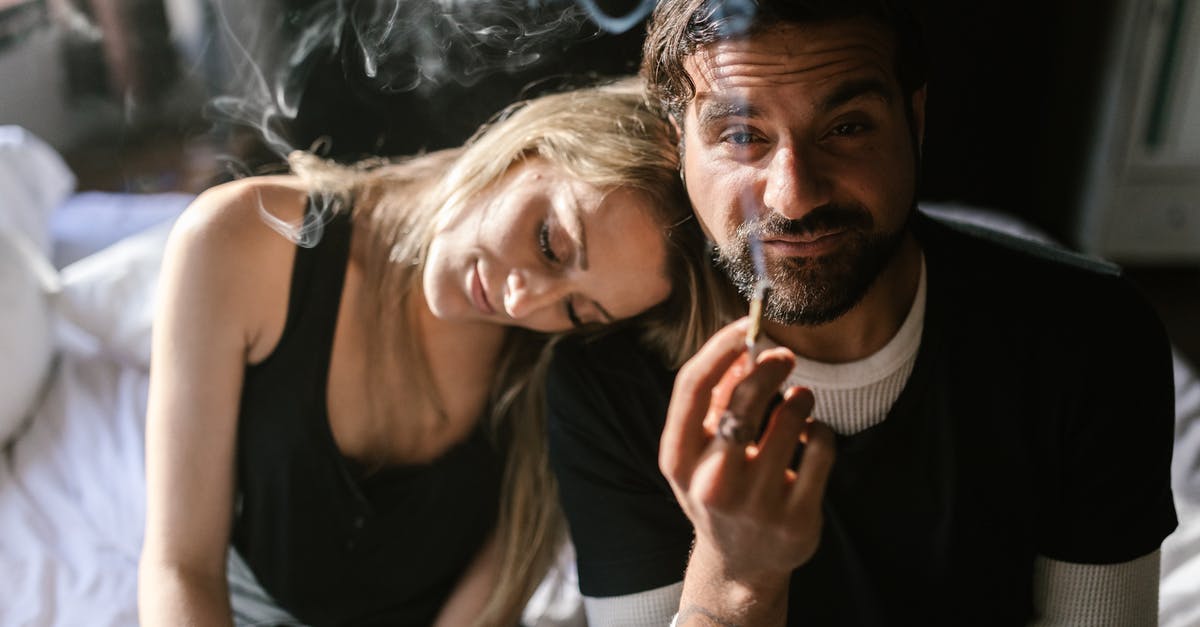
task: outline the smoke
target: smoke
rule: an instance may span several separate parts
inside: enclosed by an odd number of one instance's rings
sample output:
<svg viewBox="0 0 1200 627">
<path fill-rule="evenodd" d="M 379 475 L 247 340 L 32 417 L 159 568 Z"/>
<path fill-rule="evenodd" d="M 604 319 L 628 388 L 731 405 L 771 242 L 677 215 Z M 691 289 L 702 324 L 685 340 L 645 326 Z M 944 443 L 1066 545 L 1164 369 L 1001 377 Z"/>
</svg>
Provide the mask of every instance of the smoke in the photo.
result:
<svg viewBox="0 0 1200 627">
<path fill-rule="evenodd" d="M 578 4 L 595 24 L 605 31 L 614 34 L 624 33 L 638 24 L 652 12 L 658 0 L 639 0 L 639 4 L 629 12 L 623 15 L 617 14 L 611 14 L 597 5 L 595 0 L 576 0 Z"/>
<path fill-rule="evenodd" d="M 214 16 L 232 68 L 229 93 L 211 102 L 218 117 L 258 128 L 273 151 L 282 156 L 293 147 L 277 123 L 296 117 L 305 88 L 309 86 L 314 67 L 336 58 L 357 87 L 376 96 L 411 92 L 424 97 L 447 85 L 469 87 L 494 74 L 512 74 L 530 69 L 569 46 L 607 33 L 620 34 L 641 23 L 653 8 L 657 0 L 639 0 L 625 13 L 605 11 L 595 0 L 321 0 L 305 3 L 300 0 L 248 3 L 237 0 L 213 0 Z M 286 9 L 287 5 L 306 4 L 302 9 Z"/>
<path fill-rule="evenodd" d="M 224 79 L 230 92 L 213 98 L 209 102 L 210 115 L 216 120 L 254 129 L 268 148 L 281 159 L 297 148 L 286 131 L 288 122 L 297 116 L 301 98 L 314 65 L 325 54 L 330 54 L 340 46 L 344 10 L 339 2 L 323 2 L 299 14 L 274 14 L 272 3 L 260 3 L 258 13 L 248 11 L 246 6 L 232 2 L 214 4 L 219 39 L 224 45 L 226 69 Z M 294 37 L 289 36 L 290 26 L 299 23 L 303 26 Z"/>
<path fill-rule="evenodd" d="M 321 0 L 302 10 L 284 11 L 272 3 L 254 3 L 261 9 L 256 13 L 233 0 L 216 4 L 216 18 L 232 65 L 230 93 L 213 99 L 210 105 L 217 118 L 256 128 L 272 151 L 281 157 L 296 148 L 285 132 L 288 121 L 295 119 L 315 67 L 337 58 L 356 87 L 376 96 L 412 92 L 425 96 L 446 85 L 470 86 L 495 73 L 512 73 L 535 66 L 551 50 L 598 35 L 597 25 L 590 23 L 584 10 L 566 0 Z"/>
<path fill-rule="evenodd" d="M 541 60 L 545 51 L 568 41 L 595 34 L 594 26 L 588 34 L 585 14 L 573 5 L 560 2 L 539 3 L 526 0 L 392 0 L 380 2 L 358 2 L 349 13 L 350 29 L 354 36 L 365 74 L 374 88 L 381 92 L 418 90 L 428 92 L 444 84 L 473 85 L 481 78 L 499 72 L 511 73 L 532 66 Z"/>
<path fill-rule="evenodd" d="M 247 3 L 240 0 L 212 0 L 212 17 L 223 54 L 225 93 L 209 100 L 208 115 L 219 123 L 252 130 L 266 148 L 281 160 L 298 148 L 321 154 L 332 142 L 297 141 L 295 126 L 320 71 L 339 67 L 344 84 L 364 99 L 399 95 L 426 99 L 448 87 L 470 87 L 495 74 L 512 74 L 535 68 L 572 44 L 596 38 L 605 32 L 621 33 L 641 22 L 653 7 L 655 0 L 644 0 L 621 16 L 603 11 L 594 0 L 292 0 Z M 314 199 L 314 215 L 298 226 L 276 218 L 265 206 L 259 209 L 270 226 L 302 245 L 314 245 L 332 208 L 322 199 Z M 237 157 L 228 157 L 226 167 L 235 178 L 255 173 Z M 321 98 L 345 96 L 325 93 Z M 496 102 L 496 111 L 508 103 Z M 330 127 L 342 121 L 330 119 Z"/>
</svg>

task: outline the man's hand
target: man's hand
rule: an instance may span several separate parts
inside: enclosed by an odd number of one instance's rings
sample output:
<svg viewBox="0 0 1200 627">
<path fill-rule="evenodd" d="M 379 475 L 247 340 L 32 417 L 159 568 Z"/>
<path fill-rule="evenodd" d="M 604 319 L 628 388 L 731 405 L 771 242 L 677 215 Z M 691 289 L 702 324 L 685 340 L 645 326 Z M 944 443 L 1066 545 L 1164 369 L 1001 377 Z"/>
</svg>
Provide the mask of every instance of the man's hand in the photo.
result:
<svg viewBox="0 0 1200 627">
<path fill-rule="evenodd" d="M 700 624 L 782 624 L 786 611 L 788 581 L 793 570 L 811 559 L 819 543 L 822 523 L 821 502 L 834 455 L 834 437 L 829 428 L 808 418 L 814 405 L 811 391 L 790 387 L 776 407 L 771 406 L 794 364 L 794 356 L 783 347 L 765 351 L 751 364 L 744 350 L 745 319 L 720 330 L 681 370 L 677 377 L 660 446 L 660 465 L 683 509 L 695 527 L 696 543 L 685 580 L 680 625 L 691 615 L 701 619 Z M 801 442 L 806 445 L 798 468 L 790 467 L 796 447 Z M 755 439 L 765 419 L 767 428 Z"/>
</svg>

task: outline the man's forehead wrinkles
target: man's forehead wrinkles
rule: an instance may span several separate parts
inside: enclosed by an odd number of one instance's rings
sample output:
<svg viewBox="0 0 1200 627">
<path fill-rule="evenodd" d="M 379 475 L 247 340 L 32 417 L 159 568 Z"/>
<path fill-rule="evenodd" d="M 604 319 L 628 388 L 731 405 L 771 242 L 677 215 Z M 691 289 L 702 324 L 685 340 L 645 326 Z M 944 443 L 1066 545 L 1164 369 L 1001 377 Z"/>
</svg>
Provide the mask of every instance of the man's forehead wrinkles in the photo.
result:
<svg viewBox="0 0 1200 627">
<path fill-rule="evenodd" d="M 804 89 L 811 93 L 819 93 L 849 82 L 872 80 L 885 85 L 890 83 L 891 72 L 877 64 L 869 62 L 832 64 L 803 73 L 781 71 L 772 73 L 738 71 L 732 67 L 730 71 L 709 73 L 696 83 L 696 95 L 698 100 L 702 100 L 706 97 L 720 97 L 723 92 L 749 90 L 765 87 L 787 87 L 791 85 L 805 85 Z M 751 97 L 752 93 L 746 93 L 733 98 L 742 98 Z"/>
<path fill-rule="evenodd" d="M 699 78 L 713 84 L 741 79 L 752 80 L 807 80 L 824 75 L 846 74 L 859 71 L 865 68 L 874 68 L 887 73 L 888 61 L 887 55 L 863 53 L 872 50 L 867 46 L 846 46 L 836 51 L 817 55 L 803 55 L 791 56 L 734 51 L 717 52 L 712 54 L 697 54 L 691 64 Z"/>
<path fill-rule="evenodd" d="M 740 63 L 719 65 L 709 74 L 713 80 L 718 82 L 741 77 L 766 79 L 795 76 L 799 77 L 828 70 L 844 64 L 841 60 L 832 60 L 825 63 L 815 64 L 799 68 L 789 64 L 760 65 Z"/>
<path fill-rule="evenodd" d="M 718 43 L 709 48 L 702 49 L 695 54 L 701 57 L 706 57 L 717 63 L 740 62 L 758 63 L 766 65 L 789 65 L 808 62 L 820 63 L 822 59 L 834 58 L 867 57 L 873 56 L 883 58 L 889 57 L 888 48 L 861 41 L 856 41 L 827 46 L 817 49 L 798 49 L 792 46 L 772 46 L 765 49 L 731 45 L 731 42 Z"/>
</svg>

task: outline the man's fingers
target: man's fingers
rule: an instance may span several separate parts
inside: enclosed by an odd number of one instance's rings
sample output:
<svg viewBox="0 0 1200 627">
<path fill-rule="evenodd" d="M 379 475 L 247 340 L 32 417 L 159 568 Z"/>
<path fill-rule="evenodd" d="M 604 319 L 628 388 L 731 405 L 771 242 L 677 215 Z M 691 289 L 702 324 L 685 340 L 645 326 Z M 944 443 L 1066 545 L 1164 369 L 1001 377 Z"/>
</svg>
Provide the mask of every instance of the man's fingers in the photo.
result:
<svg viewBox="0 0 1200 627">
<path fill-rule="evenodd" d="M 744 352 L 738 356 L 713 388 L 713 392 L 709 408 L 727 408 L 734 390 L 752 368 L 748 354 Z"/>
<path fill-rule="evenodd" d="M 690 393 L 699 390 L 710 390 L 717 386 L 735 360 L 745 352 L 744 336 L 748 323 L 747 319 L 743 318 L 723 328 L 707 341 L 696 354 L 683 365 L 676 377 L 673 394 L 686 392 L 683 399 L 677 399 L 673 396 L 673 401 L 690 399 Z"/>
<path fill-rule="evenodd" d="M 692 498 L 706 509 L 717 512 L 735 512 L 740 508 L 750 494 L 746 477 L 747 470 L 746 451 L 742 448 L 727 448 L 723 450 L 713 450 L 701 456 L 690 479 L 688 490 Z"/>
<path fill-rule="evenodd" d="M 766 430 L 760 440 L 755 465 L 760 468 L 757 482 L 765 484 L 769 481 L 777 482 L 789 465 L 799 442 L 800 435 L 805 429 L 814 404 L 813 394 L 807 388 L 794 387 L 788 389 L 780 406 L 773 412 Z"/>
<path fill-rule="evenodd" d="M 774 348 L 761 353 L 752 368 L 746 368 L 749 372 L 737 383 L 730 396 L 728 407 L 737 412 L 761 420 L 774 396 L 779 392 L 780 387 L 791 372 L 795 364 L 795 359 L 792 353 L 784 348 Z"/>
<path fill-rule="evenodd" d="M 790 373 L 794 365 L 794 358 L 790 352 L 785 349 L 772 349 L 761 354 L 753 368 L 736 386 L 730 393 L 727 409 L 740 423 L 740 430 L 736 437 L 717 437 L 717 445 L 722 446 L 732 445 L 741 447 L 757 438 L 769 407 L 777 396 L 779 388 Z"/>
<path fill-rule="evenodd" d="M 743 318 L 718 331 L 681 369 L 677 375 L 660 444 L 659 465 L 665 476 L 672 481 L 691 475 L 699 458 L 708 444 L 709 437 L 704 428 L 704 420 L 712 401 L 713 389 L 733 364 L 744 351 L 744 337 L 748 321 Z"/>
<path fill-rule="evenodd" d="M 799 466 L 796 471 L 796 479 L 793 489 L 792 500 L 794 505 L 802 505 L 808 507 L 819 507 L 824 494 L 825 487 L 835 458 L 836 440 L 834 432 L 825 424 L 809 418 L 801 434 L 804 439 L 805 446 Z"/>
</svg>

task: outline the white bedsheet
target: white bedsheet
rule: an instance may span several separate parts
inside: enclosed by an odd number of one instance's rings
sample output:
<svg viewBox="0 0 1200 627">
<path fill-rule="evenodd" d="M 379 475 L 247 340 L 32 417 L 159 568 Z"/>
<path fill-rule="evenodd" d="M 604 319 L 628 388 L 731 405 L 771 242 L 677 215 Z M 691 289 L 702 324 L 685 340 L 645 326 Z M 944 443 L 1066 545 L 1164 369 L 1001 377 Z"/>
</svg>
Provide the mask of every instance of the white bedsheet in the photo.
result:
<svg viewBox="0 0 1200 627">
<path fill-rule="evenodd" d="M 136 626 L 136 572 L 142 537 L 144 509 L 143 425 L 148 377 L 144 371 L 123 366 L 101 355 L 67 354 L 60 356 L 42 404 L 25 432 L 4 452 L 0 469 L 0 590 L 4 591 L 0 609 L 0 626 Z"/>
<path fill-rule="evenodd" d="M 1195 369 L 1178 356 L 1175 361 L 1176 412 L 1175 453 L 1172 466 L 1172 485 L 1179 523 L 1175 532 L 1165 540 L 1162 549 L 1160 592 L 1160 627 L 1200 627 L 1200 380 Z"/>
</svg>

